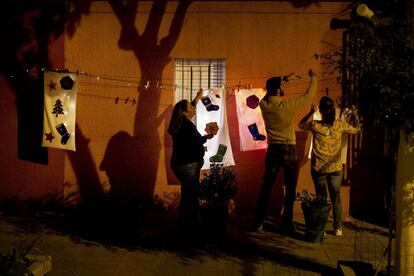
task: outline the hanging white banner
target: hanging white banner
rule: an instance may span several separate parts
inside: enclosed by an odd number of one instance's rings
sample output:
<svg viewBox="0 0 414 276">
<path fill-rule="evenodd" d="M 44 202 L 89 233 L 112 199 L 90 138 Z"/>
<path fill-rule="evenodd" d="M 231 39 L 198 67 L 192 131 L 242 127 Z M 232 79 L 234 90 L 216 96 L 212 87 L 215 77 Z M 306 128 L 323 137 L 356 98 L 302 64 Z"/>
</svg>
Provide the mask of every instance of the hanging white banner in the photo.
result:
<svg viewBox="0 0 414 276">
<path fill-rule="evenodd" d="M 203 135 L 211 131 L 205 125 L 212 126 L 211 132 L 215 132 L 218 125 L 218 132 L 213 138 L 208 140 L 204 145 L 207 147 L 207 151 L 205 152 L 203 169 L 209 169 L 212 162 L 217 163 L 221 163 L 225 166 L 235 165 L 228 128 L 226 108 L 226 97 L 224 89 L 214 88 L 204 91 L 204 97 L 198 102 L 196 111 L 197 117 L 197 130 Z"/>
<path fill-rule="evenodd" d="M 240 147 L 240 151 L 248 151 L 262 149 L 267 149 L 267 143 L 265 126 L 259 104 L 261 99 L 264 97 L 265 93 L 264 89 L 240 89 L 239 91 L 235 91 L 236 104 L 237 108 L 237 113 L 239 125 Z"/>
<path fill-rule="evenodd" d="M 44 76 L 44 111 L 43 134 L 42 146 L 75 151 L 75 134 L 76 112 L 77 73 L 62 73 L 45 71 Z"/>
</svg>

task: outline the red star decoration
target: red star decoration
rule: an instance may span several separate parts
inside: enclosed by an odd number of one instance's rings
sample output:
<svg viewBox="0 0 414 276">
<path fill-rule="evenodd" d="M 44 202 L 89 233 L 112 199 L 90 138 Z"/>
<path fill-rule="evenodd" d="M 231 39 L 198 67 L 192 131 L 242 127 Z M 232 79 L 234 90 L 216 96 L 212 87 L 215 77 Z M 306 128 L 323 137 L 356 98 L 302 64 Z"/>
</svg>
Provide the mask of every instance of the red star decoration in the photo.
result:
<svg viewBox="0 0 414 276">
<path fill-rule="evenodd" d="M 45 140 L 50 142 L 51 143 L 53 142 L 51 141 L 55 138 L 52 133 L 52 132 L 48 133 L 45 133 L 46 138 L 45 139 Z"/>
<path fill-rule="evenodd" d="M 48 86 L 49 88 L 49 90 L 56 90 L 56 87 L 57 83 L 56 83 L 51 80 Z"/>
</svg>

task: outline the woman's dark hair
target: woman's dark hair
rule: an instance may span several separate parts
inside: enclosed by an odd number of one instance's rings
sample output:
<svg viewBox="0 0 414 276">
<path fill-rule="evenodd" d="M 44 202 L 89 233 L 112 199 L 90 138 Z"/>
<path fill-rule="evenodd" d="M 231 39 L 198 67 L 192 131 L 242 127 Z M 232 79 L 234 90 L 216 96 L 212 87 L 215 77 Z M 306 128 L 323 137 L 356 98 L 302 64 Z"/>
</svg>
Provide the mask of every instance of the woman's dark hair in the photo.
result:
<svg viewBox="0 0 414 276">
<path fill-rule="evenodd" d="M 321 98 L 319 104 L 319 109 L 322 116 L 322 121 L 332 126 L 336 118 L 336 114 L 334 102 L 330 97 L 326 96 L 325 96 Z"/>
<path fill-rule="evenodd" d="M 176 134 L 181 126 L 184 117 L 185 117 L 183 113 L 187 111 L 187 107 L 188 101 L 186 100 L 182 100 L 178 102 L 174 106 L 173 110 L 169 124 L 168 131 L 170 135 Z"/>
</svg>

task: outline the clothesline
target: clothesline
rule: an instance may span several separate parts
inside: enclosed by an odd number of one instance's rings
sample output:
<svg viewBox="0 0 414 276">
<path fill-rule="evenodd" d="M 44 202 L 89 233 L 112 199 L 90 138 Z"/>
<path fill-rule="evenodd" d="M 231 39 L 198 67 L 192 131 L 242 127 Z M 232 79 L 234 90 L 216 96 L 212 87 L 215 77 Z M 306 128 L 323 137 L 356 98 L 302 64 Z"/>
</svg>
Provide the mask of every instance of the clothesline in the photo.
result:
<svg viewBox="0 0 414 276">
<path fill-rule="evenodd" d="M 136 93 L 135 89 L 141 87 L 139 86 L 125 85 L 105 84 L 101 83 L 101 84 L 97 83 L 85 82 L 80 82 L 81 84 L 90 86 L 99 87 L 103 87 L 120 88 L 118 89 L 124 88 L 128 88 L 133 89 Z M 257 89 L 262 88 L 263 90 L 263 87 L 254 87 L 253 85 L 249 84 L 247 85 L 243 85 L 223 86 L 217 88 L 221 88 L 225 90 L 231 90 L 236 91 L 244 89 Z M 190 88 L 186 86 L 176 85 L 163 85 L 162 87 L 158 87 L 162 89 L 168 87 L 172 87 L 175 89 L 181 89 L 183 88 L 187 90 L 190 90 Z M 302 84 L 295 84 L 297 85 L 285 86 L 285 87 L 289 89 L 290 88 L 302 85 Z M 296 93 L 292 92 L 288 94 L 299 94 L 304 93 L 301 91 Z M 307 84 L 308 83 L 303 83 L 303 84 Z M 150 87 L 149 85 L 147 89 Z M 339 90 L 341 89 L 337 89 L 335 90 Z"/>
<path fill-rule="evenodd" d="M 133 77 L 123 76 L 100 75 L 88 73 L 83 71 L 70 71 L 67 69 L 58 69 L 49 70 L 52 71 L 72 73 L 75 73 L 82 76 L 99 81 L 102 80 L 107 81 L 111 81 L 121 83 L 126 83 L 123 85 L 119 85 L 112 84 L 113 88 L 118 85 L 123 87 L 137 87 L 142 86 L 147 89 L 151 86 L 151 87 L 162 88 L 174 88 L 181 87 L 179 88 L 189 89 L 189 87 L 171 84 L 175 80 L 168 78 L 163 78 L 163 80 L 153 78 L 149 78 L 144 80 Z M 268 74 L 267 76 L 255 76 L 232 78 L 227 78 L 226 81 L 238 81 L 237 84 L 230 86 L 225 86 L 225 88 L 230 88 L 239 87 L 250 88 L 250 83 L 241 84 L 241 81 L 244 80 L 263 79 L 264 81 L 269 78 Z M 300 85 L 305 84 L 308 80 L 301 82 L 302 76 L 307 76 L 307 72 L 303 74 L 294 74 L 300 77 L 300 80 L 293 80 L 287 83 L 285 87 L 291 87 Z M 334 77 L 330 77 L 328 78 L 322 78 L 318 81 L 324 81 L 337 79 Z M 171 83 L 163 82 L 164 81 L 171 81 Z M 42 71 L 48 71 L 43 68 Z M 292 82 L 296 83 L 293 86 Z"/>
<path fill-rule="evenodd" d="M 77 95 L 80 96 L 92 98 L 98 100 L 109 100 L 114 101 L 115 104 L 129 104 L 136 105 L 138 101 L 138 97 L 136 96 L 118 97 L 120 96 L 105 96 L 94 94 L 82 93 L 78 92 Z M 290 93 L 286 95 L 288 96 L 295 96 L 303 94 L 303 91 L 302 91 L 298 93 Z M 330 89 L 329 92 L 336 92 L 342 90 L 340 89 Z M 316 91 L 320 93 L 325 93 L 326 91 L 322 89 Z M 234 94 L 238 93 L 235 90 L 228 94 Z M 165 106 L 169 106 L 167 103 Z"/>
<path fill-rule="evenodd" d="M 141 87 L 146 90 L 150 88 L 155 87 L 161 89 L 169 88 L 178 89 L 191 90 L 191 87 L 183 85 L 174 84 L 166 83 L 161 83 L 158 81 L 153 84 L 150 80 L 145 83 L 141 83 L 138 81 L 131 81 L 129 82 L 116 80 L 121 83 L 115 84 L 101 83 L 99 84 L 95 82 L 80 81 L 80 83 L 86 85 L 106 87 L 121 88 L 137 88 Z M 238 84 L 230 85 L 225 85 L 219 86 L 225 89 L 253 89 L 253 83 L 246 83 L 242 85 L 240 81 Z M 310 82 L 307 80 L 301 81 L 296 80 L 286 83 L 285 87 L 289 89 L 290 88 L 307 85 Z M 320 82 L 332 80 L 336 80 L 336 78 L 331 77 L 317 80 Z M 109 80 L 108 78 L 100 77 L 96 80 Z"/>
</svg>

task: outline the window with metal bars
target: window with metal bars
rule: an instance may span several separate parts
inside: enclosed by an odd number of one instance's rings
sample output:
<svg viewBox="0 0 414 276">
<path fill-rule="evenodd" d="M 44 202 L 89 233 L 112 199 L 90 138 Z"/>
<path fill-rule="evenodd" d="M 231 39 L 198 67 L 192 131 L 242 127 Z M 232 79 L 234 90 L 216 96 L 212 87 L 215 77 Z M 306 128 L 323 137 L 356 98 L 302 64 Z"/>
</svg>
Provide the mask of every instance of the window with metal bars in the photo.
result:
<svg viewBox="0 0 414 276">
<path fill-rule="evenodd" d="M 203 89 L 208 89 L 225 85 L 225 59 L 189 59 L 181 58 L 175 60 L 175 98 L 174 96 L 175 103 L 183 99 L 192 100 L 201 87 Z"/>
</svg>

